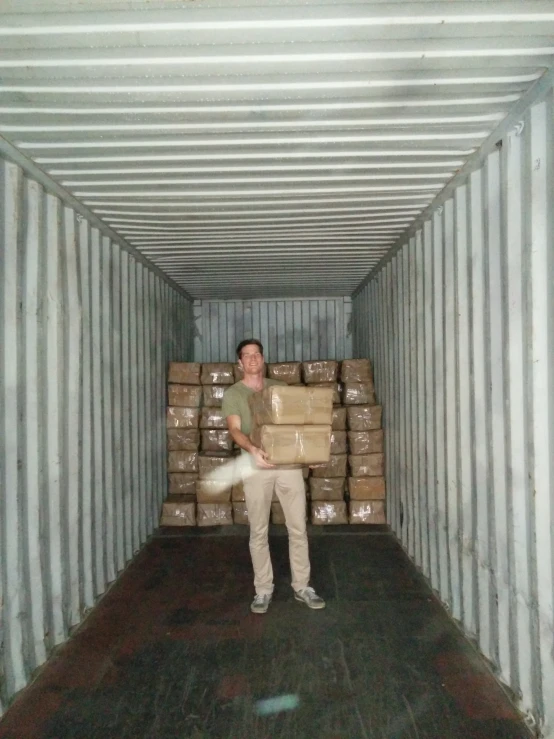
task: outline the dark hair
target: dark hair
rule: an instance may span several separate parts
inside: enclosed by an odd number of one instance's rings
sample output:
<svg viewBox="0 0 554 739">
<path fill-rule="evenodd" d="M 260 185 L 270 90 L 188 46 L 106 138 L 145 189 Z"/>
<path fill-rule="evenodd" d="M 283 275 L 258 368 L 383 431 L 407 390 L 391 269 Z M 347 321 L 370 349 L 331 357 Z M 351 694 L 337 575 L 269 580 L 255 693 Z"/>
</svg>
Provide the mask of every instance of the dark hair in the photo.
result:
<svg viewBox="0 0 554 739">
<path fill-rule="evenodd" d="M 249 338 L 244 340 L 239 343 L 236 350 L 238 358 L 240 359 L 242 350 L 245 346 L 250 345 L 256 345 L 259 349 L 263 357 L 264 351 L 263 346 L 259 340 L 253 338 Z"/>
</svg>

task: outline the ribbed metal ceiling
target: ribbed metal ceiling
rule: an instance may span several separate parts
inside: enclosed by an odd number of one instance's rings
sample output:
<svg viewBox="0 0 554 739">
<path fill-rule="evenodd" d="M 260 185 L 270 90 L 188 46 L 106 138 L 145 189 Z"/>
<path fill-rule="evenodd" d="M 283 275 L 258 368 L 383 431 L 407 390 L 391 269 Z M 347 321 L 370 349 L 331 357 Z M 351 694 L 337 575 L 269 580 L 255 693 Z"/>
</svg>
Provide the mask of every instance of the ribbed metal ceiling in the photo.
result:
<svg viewBox="0 0 554 739">
<path fill-rule="evenodd" d="M 196 298 L 350 295 L 411 223 L 554 60 L 554 3 L 532 1 L 364 2 L 203 2 L 72 0 L 3 0 L 0 15 L 0 133 Z"/>
</svg>

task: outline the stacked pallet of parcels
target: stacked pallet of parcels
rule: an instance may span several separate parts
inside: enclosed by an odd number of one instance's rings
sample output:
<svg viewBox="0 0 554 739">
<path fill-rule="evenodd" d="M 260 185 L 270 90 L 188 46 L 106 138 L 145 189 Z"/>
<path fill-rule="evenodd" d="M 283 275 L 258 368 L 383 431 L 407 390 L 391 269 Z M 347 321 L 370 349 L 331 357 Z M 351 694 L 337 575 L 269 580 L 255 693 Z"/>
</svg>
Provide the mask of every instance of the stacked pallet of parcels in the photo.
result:
<svg viewBox="0 0 554 739">
<path fill-rule="evenodd" d="M 286 416 L 272 411 L 272 391 L 256 394 L 253 398 L 254 425 L 253 440 L 267 451 L 276 464 L 302 464 L 311 522 L 316 525 L 385 523 L 385 492 L 383 442 L 381 423 L 381 407 L 376 404 L 370 360 L 345 360 L 341 363 L 334 361 L 289 362 L 266 365 L 267 375 L 291 387 L 326 388 L 324 392 L 310 393 L 311 405 L 291 395 Z M 237 456 L 241 452 L 234 446 L 221 411 L 223 393 L 233 383 L 243 378 L 239 366 L 228 363 L 205 364 L 189 363 L 172 363 L 169 370 L 168 407 L 168 452 L 169 496 L 164 504 L 160 524 L 166 526 L 249 524 Z M 273 524 L 285 524 L 284 513 L 275 494 L 270 518 Z M 276 393 L 277 407 L 283 409 L 283 390 Z M 307 419 L 301 413 L 312 413 L 315 407 L 320 415 Z M 321 449 L 326 450 L 327 456 L 321 457 Z"/>
<path fill-rule="evenodd" d="M 168 402 L 167 417 L 169 496 L 163 505 L 160 526 L 201 526 L 233 524 L 231 499 L 232 475 L 234 456 L 233 443 L 221 410 L 221 405 L 224 391 L 236 381 L 234 366 L 229 363 L 176 363 L 170 363 L 168 378 Z M 217 469 L 221 472 L 217 480 L 209 479 Z"/>
</svg>

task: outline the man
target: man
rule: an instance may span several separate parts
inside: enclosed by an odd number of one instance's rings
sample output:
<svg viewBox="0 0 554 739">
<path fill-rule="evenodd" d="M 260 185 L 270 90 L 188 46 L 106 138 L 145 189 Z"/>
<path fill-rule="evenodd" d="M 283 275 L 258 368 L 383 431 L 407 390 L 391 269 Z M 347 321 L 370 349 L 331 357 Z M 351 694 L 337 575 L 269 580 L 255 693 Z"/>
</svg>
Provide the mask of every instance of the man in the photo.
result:
<svg viewBox="0 0 554 739">
<path fill-rule="evenodd" d="M 264 366 L 263 345 L 256 339 L 246 339 L 237 346 L 238 363 L 244 374 L 244 379 L 224 392 L 223 409 L 232 438 L 242 450 L 241 460 L 244 470 L 243 485 L 250 527 L 250 549 L 254 572 L 255 597 L 251 605 L 252 612 L 262 614 L 267 612 L 273 594 L 273 574 L 268 541 L 268 529 L 272 498 L 275 491 L 283 508 L 289 537 L 289 553 L 293 587 L 295 598 L 313 609 L 325 608 L 325 603 L 309 585 L 310 567 L 306 526 L 306 501 L 302 469 L 282 469 L 268 463 L 266 453 L 252 443 L 249 437 L 252 421 L 248 400 L 250 395 L 272 385 L 282 385 L 286 383 L 264 378 Z"/>
</svg>

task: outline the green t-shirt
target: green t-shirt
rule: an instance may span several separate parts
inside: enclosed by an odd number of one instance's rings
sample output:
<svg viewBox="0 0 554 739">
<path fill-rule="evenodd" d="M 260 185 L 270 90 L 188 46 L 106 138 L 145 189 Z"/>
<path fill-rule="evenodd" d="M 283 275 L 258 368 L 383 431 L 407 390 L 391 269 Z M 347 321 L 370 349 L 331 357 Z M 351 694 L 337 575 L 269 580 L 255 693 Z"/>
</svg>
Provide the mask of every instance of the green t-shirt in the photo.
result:
<svg viewBox="0 0 554 739">
<path fill-rule="evenodd" d="M 241 380 L 231 387 L 224 393 L 222 405 L 222 411 L 225 418 L 231 415 L 238 415 L 241 420 L 241 431 L 249 437 L 252 429 L 252 419 L 248 399 L 255 391 L 246 386 Z M 264 378 L 264 388 L 276 385 L 286 385 L 286 383 L 276 380 Z"/>
</svg>

